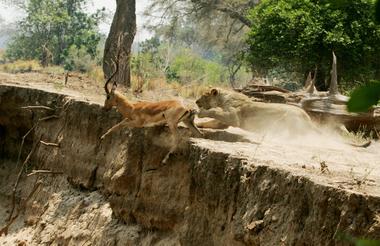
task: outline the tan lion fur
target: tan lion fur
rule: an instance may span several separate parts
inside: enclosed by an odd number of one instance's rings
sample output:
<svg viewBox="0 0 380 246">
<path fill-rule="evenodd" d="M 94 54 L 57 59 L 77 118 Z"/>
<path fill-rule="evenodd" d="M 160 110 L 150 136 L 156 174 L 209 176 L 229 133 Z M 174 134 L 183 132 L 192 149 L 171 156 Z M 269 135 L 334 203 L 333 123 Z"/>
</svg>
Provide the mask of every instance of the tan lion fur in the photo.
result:
<svg viewBox="0 0 380 246">
<path fill-rule="evenodd" d="M 222 123 L 230 126 L 239 127 L 246 130 L 253 131 L 263 131 L 267 130 L 278 131 L 288 130 L 293 132 L 304 133 L 316 128 L 310 118 L 304 110 L 296 106 L 284 104 L 282 104 L 255 102 L 245 95 L 235 92 L 218 88 L 215 88 L 210 91 L 202 95 L 196 102 L 200 109 L 198 116 L 201 118 L 206 117 L 214 118 Z"/>
<path fill-rule="evenodd" d="M 292 105 L 276 103 L 266 103 L 253 101 L 248 97 L 240 93 L 235 92 L 214 87 L 211 91 L 204 93 L 196 102 L 200 110 L 197 116 L 201 118 L 205 117 L 214 118 L 214 120 L 219 121 L 219 125 L 225 126 L 226 125 L 241 128 L 250 131 L 254 131 L 263 133 L 286 134 L 289 136 L 298 136 L 312 133 L 321 135 L 323 133 L 312 121 L 308 114 L 302 108 Z M 362 144 L 346 143 L 356 147 L 367 147 L 371 144 L 371 140 Z M 205 126 L 219 126 L 214 121 L 209 124 L 204 123 Z"/>
</svg>

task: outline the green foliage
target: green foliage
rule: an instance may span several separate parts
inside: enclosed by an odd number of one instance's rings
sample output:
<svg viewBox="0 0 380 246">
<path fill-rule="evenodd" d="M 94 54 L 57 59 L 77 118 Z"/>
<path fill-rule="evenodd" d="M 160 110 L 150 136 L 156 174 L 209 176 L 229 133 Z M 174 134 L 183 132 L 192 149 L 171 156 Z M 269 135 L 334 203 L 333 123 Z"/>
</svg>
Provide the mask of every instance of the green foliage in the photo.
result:
<svg viewBox="0 0 380 246">
<path fill-rule="evenodd" d="M 150 68 L 149 66 L 145 66 L 147 71 L 146 72 L 154 76 L 158 76 L 159 75 L 153 71 L 158 71 L 162 69 L 162 66 L 164 66 L 164 51 L 161 42 L 158 37 L 153 37 L 150 39 L 146 40 L 142 42 L 140 48 L 141 48 L 141 52 L 140 57 L 141 63 L 150 63 Z"/>
<path fill-rule="evenodd" d="M 352 112 L 365 112 L 371 107 L 379 102 L 380 98 L 380 81 L 372 81 L 374 82 L 359 87 L 354 90 L 348 103 L 348 110 Z M 377 0 L 375 7 L 375 18 L 378 24 L 380 24 L 380 0 Z M 378 241 L 377 244 L 367 244 L 363 243 L 359 245 L 380 245 Z"/>
<path fill-rule="evenodd" d="M 375 10 L 375 18 L 378 24 L 380 24 L 380 0 L 377 0 Z"/>
<path fill-rule="evenodd" d="M 163 41 L 156 37 L 154 37 L 140 44 L 140 52 L 132 58 L 132 72 L 140 79 L 145 80 L 163 77 L 170 82 L 177 82 L 181 84 L 186 84 L 194 82 L 208 84 L 228 83 L 228 69 L 221 60 L 210 58 L 212 59 L 207 59 L 192 49 L 187 47 L 181 42 L 180 44 L 176 43 L 173 44 L 167 41 Z M 248 80 L 246 71 L 237 71 L 236 78 L 239 82 Z"/>
<path fill-rule="evenodd" d="M 361 86 L 354 90 L 347 105 L 349 111 L 354 112 L 366 112 L 372 106 L 377 104 L 380 99 L 380 81 L 374 81 L 367 84 Z"/>
<path fill-rule="evenodd" d="M 53 63 L 59 65 L 63 64 L 72 68 L 72 55 L 74 47 L 79 50 L 81 54 L 86 53 L 94 59 L 97 54 L 97 44 L 99 43 L 101 36 L 98 31 L 97 26 L 104 16 L 103 10 L 99 10 L 95 14 L 89 15 L 83 10 L 87 0 L 31 0 L 26 2 L 24 9 L 26 13 L 26 17 L 19 23 L 19 32 L 13 39 L 7 48 L 6 56 L 11 60 L 22 59 L 34 59 L 41 60 L 47 50 L 51 55 Z"/>
<path fill-rule="evenodd" d="M 170 64 L 170 70 L 175 76 L 176 80 L 182 83 L 197 82 L 203 82 L 207 84 L 221 84 L 229 82 L 228 77 L 227 67 L 223 64 L 217 61 L 203 58 L 199 54 L 195 53 L 190 49 L 186 48 L 178 49 L 177 53 L 174 58 Z M 243 78 L 244 71 L 240 71 L 237 75 L 237 80 L 245 79 L 247 78 Z"/>
<path fill-rule="evenodd" d="M 188 4 L 190 5 L 197 4 L 196 2 L 192 3 L 188 2 L 175 3 L 176 1 L 168 0 L 170 1 L 156 1 L 152 5 L 164 7 L 172 10 L 164 11 L 166 17 L 168 17 L 167 21 L 162 21 L 159 26 L 153 26 L 152 29 L 162 42 L 169 43 L 175 46 L 190 48 L 192 53 L 198 54 L 201 58 L 215 62 L 222 65 L 227 71 L 227 78 L 231 85 L 235 85 L 239 84 L 242 74 L 247 75 L 246 68 L 243 57 L 247 46 L 245 39 L 245 35 L 249 29 L 238 20 L 236 14 L 240 16 L 245 16 L 249 9 L 246 7 L 254 5 L 254 1 L 239 1 L 241 2 L 227 0 L 222 2 L 226 3 L 226 7 L 233 9 L 235 15 L 226 15 L 212 7 L 215 3 L 208 1 L 202 1 L 202 7 L 210 6 L 206 10 L 206 15 L 201 14 L 202 10 L 198 8 L 184 18 L 178 18 L 178 14 L 182 13 L 182 10 L 190 10 L 183 7 Z M 167 67 L 167 75 L 175 75 L 171 69 Z"/>
<path fill-rule="evenodd" d="M 274 67 L 281 66 L 290 71 L 295 71 L 303 74 L 311 70 L 317 65 L 324 76 L 328 76 L 331 65 L 331 51 L 334 50 L 338 57 L 340 74 L 344 79 L 362 81 L 379 76 L 380 68 L 380 27 L 375 25 L 373 15 L 374 4 L 373 0 L 307 0 L 303 1 L 293 0 L 264 0 L 250 12 L 250 19 L 253 24 L 248 36 L 249 51 L 248 60 L 254 69 L 261 71 Z"/>
<path fill-rule="evenodd" d="M 380 242 L 379 240 L 365 239 L 356 238 L 350 235 L 341 233 L 338 233 L 336 239 L 339 241 L 350 243 L 353 245 L 358 246 L 380 246 Z"/>
<path fill-rule="evenodd" d="M 104 38 L 102 38 L 97 46 L 95 56 L 91 55 L 88 51 L 87 47 L 83 46 L 83 45 L 79 47 L 73 44 L 69 48 L 63 64 L 65 69 L 71 71 L 87 72 L 91 72 L 96 66 L 101 64 L 103 56 Z"/>
<path fill-rule="evenodd" d="M 147 79 L 157 78 L 158 77 L 162 77 L 163 73 L 162 65 L 164 64 L 161 52 L 159 49 L 161 44 L 160 40 L 156 37 L 152 37 L 151 39 L 148 39 L 141 43 L 140 44 L 140 52 L 132 57 L 131 64 L 132 71 L 144 84 Z"/>
<path fill-rule="evenodd" d="M 371 240 L 359 239 L 361 240 L 357 240 L 355 243 L 355 246 L 380 246 L 380 241 L 376 240 Z"/>
<path fill-rule="evenodd" d="M 82 72 L 86 72 L 91 70 L 91 67 L 95 66 L 96 64 L 89 53 L 87 51 L 86 47 L 82 46 L 78 49 L 76 45 L 72 45 L 68 50 L 67 54 L 65 58 L 64 67 L 65 69 L 70 71 L 74 70 Z"/>
</svg>

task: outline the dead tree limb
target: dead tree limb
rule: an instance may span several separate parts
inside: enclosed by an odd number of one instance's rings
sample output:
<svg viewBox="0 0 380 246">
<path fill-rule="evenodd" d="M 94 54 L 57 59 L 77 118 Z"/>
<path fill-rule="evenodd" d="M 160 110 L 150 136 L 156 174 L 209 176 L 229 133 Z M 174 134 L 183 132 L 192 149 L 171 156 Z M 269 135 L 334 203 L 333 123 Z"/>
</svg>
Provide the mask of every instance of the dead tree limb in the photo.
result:
<svg viewBox="0 0 380 246">
<path fill-rule="evenodd" d="M 45 106 L 23 106 L 25 107 L 21 107 L 21 109 L 31 109 L 29 110 L 38 109 L 51 111 L 55 111 L 55 110 L 49 107 Z"/>
<path fill-rule="evenodd" d="M 16 167 L 18 167 L 20 160 L 23 147 L 26 137 L 37 127 L 40 122 L 58 118 L 60 117 L 56 115 L 53 115 L 45 117 L 39 119 L 26 134 L 22 137 L 22 141 L 20 147 L 16 164 Z"/>
<path fill-rule="evenodd" d="M 59 147 L 59 144 L 55 143 L 45 142 L 41 140 L 40 139 L 40 143 L 46 146 Z"/>
<path fill-rule="evenodd" d="M 33 146 L 31 150 L 23 163 L 23 164 L 19 172 L 15 183 L 14 186 L 12 193 L 12 202 L 10 214 L 7 220 L 9 221 L 12 219 L 13 211 L 14 213 L 16 195 L 16 191 L 23 171 L 34 152 L 36 148 L 40 141 L 37 141 Z"/>
<path fill-rule="evenodd" d="M 11 210 L 8 219 L 7 218 L 8 224 L 4 228 L 0 230 L 0 236 L 3 234 L 7 234 L 9 226 L 13 223 L 16 218 L 17 218 L 18 214 L 12 217 L 15 209 L 16 198 L 16 194 L 17 188 L 23 172 L 26 166 L 34 152 L 37 146 L 41 143 L 49 146 L 53 146 L 58 147 L 58 144 L 48 143 L 41 141 L 42 135 L 40 138 L 33 146 L 31 150 L 22 165 L 20 169 L 15 183 L 12 192 L 12 197 Z M 51 115 L 38 119 L 37 121 L 27 133 L 22 137 L 22 141 L 20 147 L 16 164 L 16 167 L 18 167 L 20 160 L 23 147 L 26 137 L 37 127 L 40 122 L 55 119 L 57 119 L 61 116 L 55 115 Z M 55 111 L 47 106 L 27 106 L 21 108 L 26 109 L 39 109 L 50 110 Z M 64 104 L 63 108 L 63 112 L 67 110 L 67 108 L 65 108 L 69 101 Z M 30 200 L 30 198 L 38 187 L 37 186 L 28 197 Z"/>
<path fill-rule="evenodd" d="M 47 116 L 39 119 L 37 123 L 43 121 L 45 121 L 53 119 L 57 119 L 60 117 L 57 115 L 50 115 L 52 116 Z"/>
<path fill-rule="evenodd" d="M 21 154 L 25 140 L 26 138 L 38 124 L 38 121 L 22 138 L 22 140 L 19 151 L 17 161 L 16 163 L 16 167 L 18 167 L 20 161 L 21 155 Z"/>
<path fill-rule="evenodd" d="M 22 175 L 22 173 L 27 164 L 34 152 L 38 144 L 42 143 L 46 145 L 55 146 L 56 146 L 56 144 L 48 143 L 41 141 L 42 136 L 40 136 L 40 138 L 33 146 L 31 150 L 22 165 L 19 172 L 15 183 L 13 188 L 12 195 L 12 199 L 11 210 L 8 218 L 7 221 L 12 222 L 12 218 L 15 207 L 16 193 L 18 185 Z M 26 137 L 37 127 L 40 122 L 55 119 L 57 119 L 61 116 L 55 115 L 51 115 L 39 119 L 26 134 L 22 137 L 22 141 L 20 147 L 16 164 L 16 167 L 18 167 L 20 160 L 23 147 Z M 45 106 L 28 106 L 22 108 L 29 108 L 30 110 L 30 107 L 34 108 L 38 107 L 39 109 L 54 110 L 50 108 Z M 68 102 L 67 101 L 64 105 L 64 107 L 65 107 Z M 65 111 L 66 109 L 62 110 Z"/>
<path fill-rule="evenodd" d="M 27 173 L 27 177 L 28 177 L 38 174 L 53 174 L 51 175 L 63 174 L 63 172 L 54 171 L 46 170 L 32 170 L 32 172 L 28 174 Z"/>
</svg>

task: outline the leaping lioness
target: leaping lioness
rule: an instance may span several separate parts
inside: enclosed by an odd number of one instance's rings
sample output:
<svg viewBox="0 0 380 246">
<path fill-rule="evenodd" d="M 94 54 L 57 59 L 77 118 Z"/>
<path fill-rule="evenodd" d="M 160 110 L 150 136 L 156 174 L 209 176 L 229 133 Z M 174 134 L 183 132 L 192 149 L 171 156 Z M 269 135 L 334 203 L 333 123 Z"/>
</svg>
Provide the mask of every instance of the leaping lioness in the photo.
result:
<svg viewBox="0 0 380 246">
<path fill-rule="evenodd" d="M 250 131 L 264 132 L 269 130 L 281 133 L 287 131 L 292 134 L 303 135 L 309 133 L 314 130 L 317 133 L 322 133 L 314 123 L 309 116 L 303 109 L 296 106 L 286 104 L 266 103 L 252 101 L 249 97 L 239 93 L 218 88 L 214 88 L 203 94 L 196 102 L 200 109 L 198 116 L 199 118 L 207 117 L 214 118 L 217 125 L 223 125 L 237 127 Z M 370 141 L 361 145 L 349 144 L 358 147 L 365 147 L 370 146 Z M 213 124 L 208 123 L 202 124 L 201 122 L 198 127 L 212 127 Z"/>
</svg>

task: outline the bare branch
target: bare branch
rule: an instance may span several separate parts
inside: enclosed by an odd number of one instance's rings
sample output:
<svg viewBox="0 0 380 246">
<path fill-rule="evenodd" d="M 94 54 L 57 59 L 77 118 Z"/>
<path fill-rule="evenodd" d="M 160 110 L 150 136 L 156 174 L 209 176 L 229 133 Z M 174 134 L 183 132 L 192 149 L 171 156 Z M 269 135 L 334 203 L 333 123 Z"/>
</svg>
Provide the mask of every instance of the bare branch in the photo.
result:
<svg viewBox="0 0 380 246">
<path fill-rule="evenodd" d="M 53 143 L 45 142 L 41 140 L 40 143 L 46 146 L 59 147 L 59 144 L 55 143 Z"/>
<path fill-rule="evenodd" d="M 46 110 L 53 111 L 55 110 L 51 108 L 46 106 L 24 106 L 26 107 L 21 107 L 21 109 L 31 109 L 29 110 L 37 109 Z"/>
<path fill-rule="evenodd" d="M 215 8 L 218 11 L 223 12 L 229 15 L 232 19 L 236 19 L 240 21 L 242 23 L 249 27 L 253 26 L 252 25 L 252 22 L 246 17 L 238 12 L 232 9 L 226 7 L 220 6 L 219 6 Z"/>
<path fill-rule="evenodd" d="M 56 115 L 52 115 L 50 116 L 44 117 L 39 119 L 35 125 L 33 125 L 31 129 L 22 137 L 22 141 L 20 147 L 16 164 L 17 168 L 20 162 L 21 154 L 26 137 L 37 127 L 40 122 L 58 118 L 60 117 Z"/>
<path fill-rule="evenodd" d="M 40 141 L 37 141 L 33 146 L 31 150 L 23 163 L 23 164 L 20 169 L 15 183 L 13 188 L 12 195 L 12 201 L 11 210 L 8 219 L 8 221 L 11 221 L 13 214 L 15 206 L 16 195 L 16 191 L 23 171 L 29 161 L 35 150 Z"/>
<path fill-rule="evenodd" d="M 52 115 L 50 116 L 44 117 L 40 119 L 39 119 L 37 123 L 43 121 L 47 121 L 53 119 L 57 119 L 60 117 L 57 115 Z"/>
<path fill-rule="evenodd" d="M 63 172 L 54 171 L 46 170 L 32 170 L 31 173 L 30 173 L 26 176 L 28 177 L 38 174 L 53 174 L 51 175 L 63 174 Z"/>
</svg>

